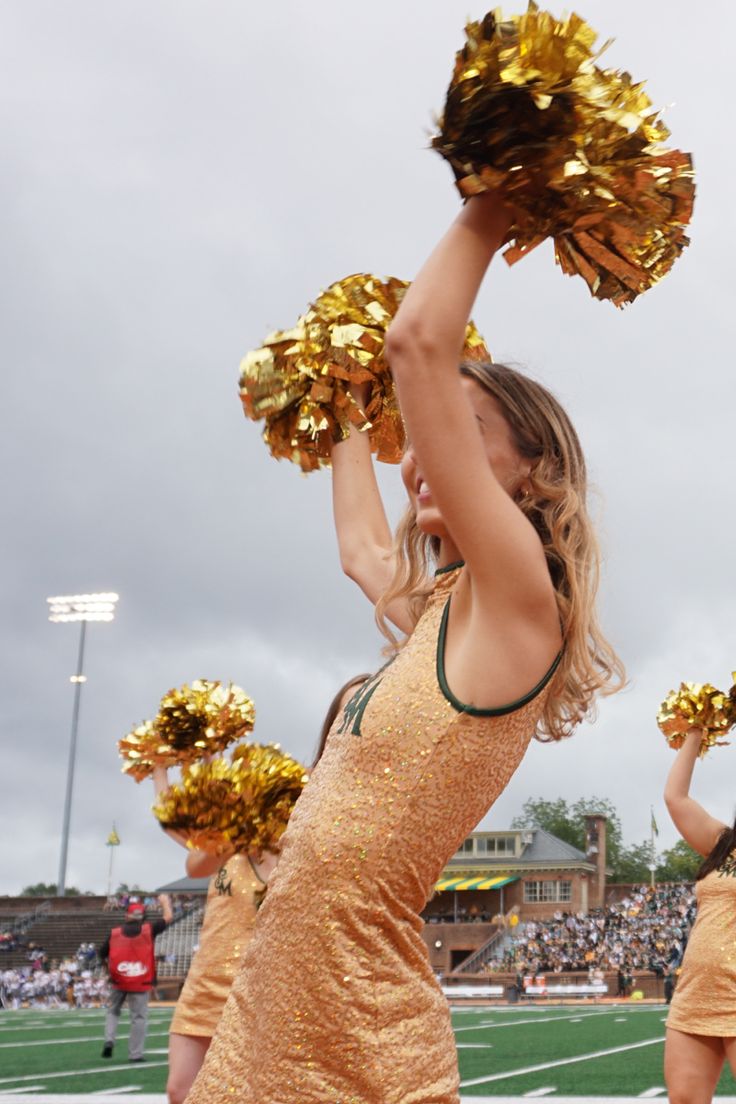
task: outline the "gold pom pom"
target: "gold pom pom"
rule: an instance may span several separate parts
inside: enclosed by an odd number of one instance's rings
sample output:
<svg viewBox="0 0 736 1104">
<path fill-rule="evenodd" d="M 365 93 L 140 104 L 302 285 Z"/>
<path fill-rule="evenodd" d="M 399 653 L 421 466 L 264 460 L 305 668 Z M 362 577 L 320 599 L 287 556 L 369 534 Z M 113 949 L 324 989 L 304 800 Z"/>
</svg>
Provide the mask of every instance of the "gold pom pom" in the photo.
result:
<svg viewBox="0 0 736 1104">
<path fill-rule="evenodd" d="M 234 749 L 232 762 L 220 758 L 184 768 L 180 782 L 164 792 L 153 811 L 163 828 L 186 833 L 188 847 L 216 854 L 232 851 L 276 851 L 294 805 L 307 781 L 308 775 L 299 763 L 274 745 L 265 746 L 246 744 Z"/>
<path fill-rule="evenodd" d="M 226 688 L 219 682 L 196 680 L 176 690 L 171 690 L 162 698 L 156 718 L 143 724 L 118 742 L 119 752 L 126 761 L 123 770 L 139 781 L 148 776 L 156 765 L 167 767 L 186 764 L 217 753 L 244 736 L 253 729 L 255 718 L 254 704 L 242 689 L 230 683 Z"/>
<path fill-rule="evenodd" d="M 307 472 L 329 464 L 332 445 L 347 436 L 352 427 L 369 435 L 372 450 L 380 461 L 397 464 L 403 452 L 405 433 L 384 351 L 385 335 L 409 284 L 392 276 L 384 280 L 369 274 L 355 274 L 337 282 L 325 290 L 291 330 L 275 332 L 265 339 L 263 346 L 247 354 L 241 365 L 240 392 L 246 416 L 253 420 L 265 419 L 264 439 L 274 457 L 291 459 Z M 468 325 L 464 355 L 470 359 L 491 359 L 488 350 L 472 323 Z M 364 417 L 350 393 L 350 384 L 369 384 L 368 399 Z"/>
<path fill-rule="evenodd" d="M 694 198 L 693 170 L 690 155 L 660 146 L 669 134 L 639 82 L 635 84 L 628 74 L 597 67 L 596 32 L 576 14 L 559 21 L 530 1 L 527 13 L 503 19 L 499 11 L 466 26 L 466 46 L 458 53 L 439 131 L 431 145 L 451 164 L 460 193 L 465 198 L 489 190 L 499 190 L 516 212 L 505 257 L 511 265 L 548 237 L 554 238 L 556 260 L 567 275 L 582 274 L 593 295 L 622 307 L 663 277 L 688 243 L 684 230 L 691 218 Z"/>
<path fill-rule="evenodd" d="M 125 760 L 122 770 L 139 782 L 148 777 L 156 764 L 157 749 L 159 744 L 152 721 L 145 721 L 117 742 L 120 756 Z"/>
<path fill-rule="evenodd" d="M 725 736 L 736 722 L 736 686 L 727 694 L 710 685 L 682 682 L 678 690 L 669 693 L 660 707 L 657 717 L 657 723 L 671 746 L 676 749 L 683 745 L 686 734 L 693 728 L 701 728 L 702 736 L 699 755 L 703 756 L 710 747 L 725 744 L 724 740 L 718 738 Z"/>
</svg>

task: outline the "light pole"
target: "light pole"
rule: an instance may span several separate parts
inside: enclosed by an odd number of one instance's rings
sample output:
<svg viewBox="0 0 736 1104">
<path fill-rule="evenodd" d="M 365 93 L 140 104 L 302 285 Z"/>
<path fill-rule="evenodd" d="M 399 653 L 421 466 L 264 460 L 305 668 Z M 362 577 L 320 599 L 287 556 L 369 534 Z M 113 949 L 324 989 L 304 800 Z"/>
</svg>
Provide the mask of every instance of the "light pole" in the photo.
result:
<svg viewBox="0 0 736 1104">
<path fill-rule="evenodd" d="M 114 619 L 115 607 L 119 595 L 112 593 L 98 593 L 55 597 L 47 599 L 49 607 L 49 620 L 53 622 L 80 622 L 80 633 L 76 674 L 69 679 L 74 685 L 74 699 L 66 787 L 57 891 L 57 897 L 65 896 L 67 859 L 76 753 L 77 736 L 82 685 L 86 680 L 83 669 L 87 621 L 110 622 Z"/>
</svg>

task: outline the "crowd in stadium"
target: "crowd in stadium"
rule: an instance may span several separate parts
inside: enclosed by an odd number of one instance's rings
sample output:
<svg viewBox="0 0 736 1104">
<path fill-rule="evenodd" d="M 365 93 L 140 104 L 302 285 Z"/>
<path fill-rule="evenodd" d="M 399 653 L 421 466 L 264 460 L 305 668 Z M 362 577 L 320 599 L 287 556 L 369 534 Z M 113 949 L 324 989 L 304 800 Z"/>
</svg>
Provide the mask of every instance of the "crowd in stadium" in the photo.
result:
<svg viewBox="0 0 736 1104">
<path fill-rule="evenodd" d="M 78 960 L 69 958 L 47 970 L 29 965 L 0 971 L 0 1006 L 5 1009 L 17 1009 L 22 1007 L 45 1008 L 77 1008 L 98 1007 L 106 1001 L 108 988 L 106 977 L 102 971 L 82 968 Z"/>
<path fill-rule="evenodd" d="M 640 886 L 619 902 L 586 914 L 568 914 L 557 911 L 551 921 L 531 921 L 520 925 L 497 968 L 501 970 L 521 970 L 527 973 L 555 973 L 596 969 L 615 971 L 651 970 L 662 975 L 681 961 L 690 928 L 695 918 L 695 901 L 692 884 L 654 887 Z"/>
</svg>

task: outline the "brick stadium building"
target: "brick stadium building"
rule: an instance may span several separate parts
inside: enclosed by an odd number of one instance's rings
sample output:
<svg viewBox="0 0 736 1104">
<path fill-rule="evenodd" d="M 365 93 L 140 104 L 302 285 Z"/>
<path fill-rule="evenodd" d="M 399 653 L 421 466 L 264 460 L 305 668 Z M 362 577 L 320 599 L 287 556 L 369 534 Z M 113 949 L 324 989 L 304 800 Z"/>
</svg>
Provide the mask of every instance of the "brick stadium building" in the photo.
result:
<svg viewBox="0 0 736 1104">
<path fill-rule="evenodd" d="M 539 828 L 481 832 L 472 832 L 449 862 L 437 884 L 435 894 L 422 913 L 426 922 L 424 934 L 433 967 L 444 975 L 475 966 L 481 971 L 484 965 L 484 951 L 490 956 L 506 925 L 525 921 L 550 919 L 556 912 L 584 912 L 604 906 L 606 887 L 606 818 L 601 814 L 586 815 L 586 853 L 581 851 Z"/>
</svg>

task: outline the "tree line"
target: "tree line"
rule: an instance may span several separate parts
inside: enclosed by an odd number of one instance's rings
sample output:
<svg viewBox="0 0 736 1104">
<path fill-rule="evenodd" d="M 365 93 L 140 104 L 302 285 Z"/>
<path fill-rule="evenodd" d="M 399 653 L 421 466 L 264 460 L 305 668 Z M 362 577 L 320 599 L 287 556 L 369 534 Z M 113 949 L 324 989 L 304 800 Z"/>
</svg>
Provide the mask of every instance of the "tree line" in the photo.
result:
<svg viewBox="0 0 736 1104">
<path fill-rule="evenodd" d="M 621 823 L 616 809 L 609 799 L 592 796 L 570 803 L 561 798 L 550 800 L 531 798 L 524 803 L 521 813 L 512 820 L 511 827 L 515 829 L 540 828 L 582 851 L 586 851 L 584 815 L 597 813 L 607 816 L 606 848 L 610 882 L 617 883 L 641 883 L 650 881 L 650 866 L 654 861 L 655 869 L 654 873 L 656 882 L 684 882 L 693 880 L 703 859 L 681 839 L 670 849 L 652 853 L 651 838 L 628 846 L 623 843 Z"/>
</svg>

